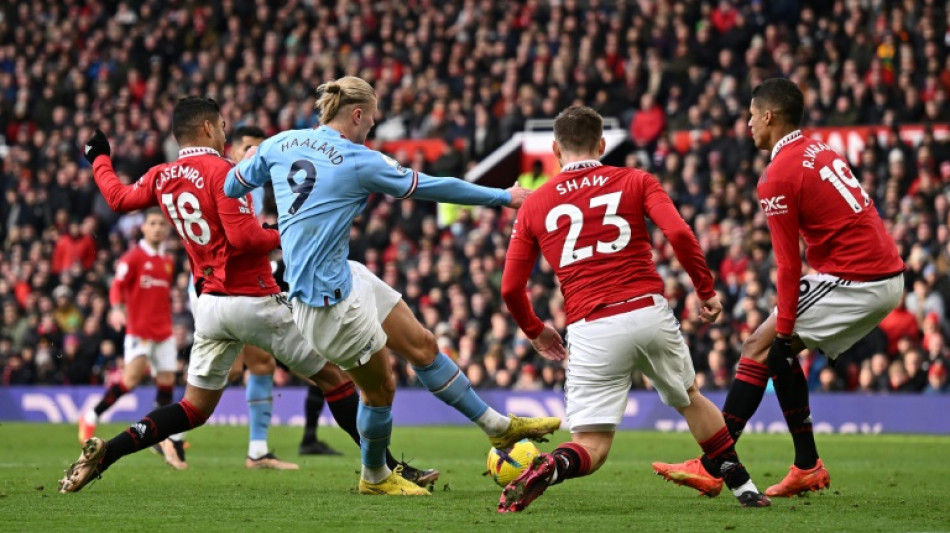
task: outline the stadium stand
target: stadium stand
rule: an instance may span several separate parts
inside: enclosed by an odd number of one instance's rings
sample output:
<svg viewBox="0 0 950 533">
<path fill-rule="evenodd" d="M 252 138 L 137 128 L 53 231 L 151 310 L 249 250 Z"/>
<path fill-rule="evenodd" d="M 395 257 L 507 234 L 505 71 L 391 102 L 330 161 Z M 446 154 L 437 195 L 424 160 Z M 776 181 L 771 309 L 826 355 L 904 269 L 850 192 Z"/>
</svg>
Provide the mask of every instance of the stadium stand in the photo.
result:
<svg viewBox="0 0 950 533">
<path fill-rule="evenodd" d="M 3 192 L 0 196 L 0 363 L 2 384 L 99 384 L 117 378 L 123 328 L 106 301 L 115 261 L 137 236 L 141 215 L 116 216 L 101 198 L 78 148 L 98 125 L 110 136 L 116 170 L 128 183 L 153 165 L 177 156 L 170 130 L 171 108 L 180 96 L 205 93 L 220 101 L 229 128 L 255 123 L 270 133 L 314 124 L 313 89 L 322 80 L 357 74 L 375 85 L 381 102 L 375 141 L 438 138 L 454 147 L 433 160 L 420 150 L 392 153 L 400 162 L 440 175 L 460 175 L 533 118 L 550 118 L 571 102 L 586 103 L 630 129 L 625 162 L 655 172 L 699 237 L 728 311 L 713 325 L 703 325 L 696 316 L 696 295 L 659 233 L 655 257 L 691 347 L 704 389 L 727 389 L 742 341 L 773 309 L 775 294 L 770 239 L 753 190 L 768 155 L 755 152 L 745 126 L 750 89 L 767 76 L 788 76 L 806 92 L 806 127 L 863 127 L 862 149 L 847 154 L 863 186 L 873 197 L 908 266 L 905 304 L 833 366 L 817 352 L 803 357 L 814 389 L 889 392 L 947 391 L 947 316 L 950 299 L 950 103 L 950 17 L 940 1 L 782 0 L 741 2 L 564 0 L 499 3 L 483 0 L 220 2 L 211 7 L 194 1 L 123 1 L 39 0 L 4 4 L 0 11 L 0 144 Z M 526 390 L 562 387 L 564 371 L 538 358 L 514 325 L 499 298 L 499 281 L 514 212 L 485 208 L 456 210 L 439 218 L 434 205 L 375 197 L 352 234 L 352 254 L 398 290 L 477 386 Z M 187 297 L 187 260 L 175 240 L 167 242 L 179 268 L 172 294 L 180 365 L 187 365 L 192 323 Z M 550 267 L 541 262 L 534 276 L 530 295 L 538 314 L 563 331 L 565 317 Z M 397 366 L 401 385 L 414 386 L 415 378 L 405 366 Z"/>
</svg>

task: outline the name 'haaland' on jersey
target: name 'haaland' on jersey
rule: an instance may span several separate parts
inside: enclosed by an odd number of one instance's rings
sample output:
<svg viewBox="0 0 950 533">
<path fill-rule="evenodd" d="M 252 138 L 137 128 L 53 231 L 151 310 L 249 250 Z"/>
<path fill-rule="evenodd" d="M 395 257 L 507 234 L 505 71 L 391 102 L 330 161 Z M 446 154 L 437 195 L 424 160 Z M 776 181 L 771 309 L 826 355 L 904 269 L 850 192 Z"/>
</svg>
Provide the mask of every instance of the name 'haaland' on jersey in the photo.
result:
<svg viewBox="0 0 950 533">
<path fill-rule="evenodd" d="M 608 180 L 608 176 L 583 176 L 583 178 L 566 180 L 556 185 L 556 190 L 562 195 L 581 188 L 595 186 L 604 186 Z"/>
<path fill-rule="evenodd" d="M 290 149 L 298 147 L 303 148 L 309 148 L 319 153 L 323 153 L 329 162 L 334 165 L 340 165 L 344 160 L 344 156 L 337 151 L 337 149 L 325 141 L 318 147 L 315 139 L 312 143 L 310 138 L 306 138 L 301 141 L 298 137 L 295 137 L 280 144 L 280 151 L 284 152 Z"/>
</svg>

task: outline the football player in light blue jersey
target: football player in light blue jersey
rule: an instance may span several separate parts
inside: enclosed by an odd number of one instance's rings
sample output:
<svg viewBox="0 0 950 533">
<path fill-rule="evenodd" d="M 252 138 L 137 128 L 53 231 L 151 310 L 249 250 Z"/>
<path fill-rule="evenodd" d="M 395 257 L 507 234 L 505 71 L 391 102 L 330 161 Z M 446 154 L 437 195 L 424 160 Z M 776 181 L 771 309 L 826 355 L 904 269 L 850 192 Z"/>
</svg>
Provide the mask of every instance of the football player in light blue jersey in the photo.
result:
<svg viewBox="0 0 950 533">
<path fill-rule="evenodd" d="M 452 360 L 438 351 L 434 336 L 418 322 L 399 294 L 359 263 L 347 261 L 351 223 L 362 211 L 370 194 L 375 193 L 468 205 L 504 205 L 517 209 L 531 191 L 517 186 L 504 190 L 485 188 L 454 178 L 436 178 L 402 167 L 394 160 L 363 145 L 377 110 L 377 98 L 371 86 L 360 78 L 346 77 L 321 85 L 316 106 L 321 115 L 321 125 L 315 129 L 285 131 L 265 141 L 229 172 L 224 188 L 227 196 L 238 197 L 270 181 L 273 185 L 278 208 L 281 240 L 295 323 L 317 352 L 347 371 L 363 392 L 358 416 L 363 466 L 358 490 L 364 494 L 425 495 L 429 492 L 411 483 L 386 465 L 384 452 L 390 440 L 395 383 L 389 361 L 389 349 L 409 360 L 422 385 L 481 427 L 495 447 L 504 449 L 525 438 L 540 439 L 558 428 L 561 420 L 553 417 L 537 418 L 505 417 L 487 405 L 473 390 L 469 381 Z"/>
</svg>

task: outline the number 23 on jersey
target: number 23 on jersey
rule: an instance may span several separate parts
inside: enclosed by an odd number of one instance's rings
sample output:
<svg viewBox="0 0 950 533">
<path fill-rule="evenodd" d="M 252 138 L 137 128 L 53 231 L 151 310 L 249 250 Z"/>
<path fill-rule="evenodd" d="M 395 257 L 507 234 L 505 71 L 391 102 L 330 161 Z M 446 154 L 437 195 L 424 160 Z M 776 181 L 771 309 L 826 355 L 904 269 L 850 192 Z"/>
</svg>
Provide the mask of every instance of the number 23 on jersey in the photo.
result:
<svg viewBox="0 0 950 533">
<path fill-rule="evenodd" d="M 560 267 L 564 267 L 576 262 L 593 257 L 594 253 L 610 254 L 619 252 L 629 244 L 631 237 L 631 228 L 627 221 L 617 214 L 621 198 L 621 192 L 619 191 L 590 198 L 588 207 L 592 210 L 605 206 L 603 218 L 593 230 L 600 234 L 606 234 L 605 226 L 613 226 L 619 230 L 616 238 L 607 242 L 598 239 L 595 245 L 589 245 L 578 248 L 576 244 L 586 229 L 591 230 L 590 226 L 585 227 L 584 212 L 581 208 L 571 203 L 565 203 L 557 205 L 550 210 L 545 218 L 545 228 L 548 233 L 553 233 L 559 230 L 559 224 L 562 218 L 567 217 L 569 223 L 560 258 Z"/>
</svg>

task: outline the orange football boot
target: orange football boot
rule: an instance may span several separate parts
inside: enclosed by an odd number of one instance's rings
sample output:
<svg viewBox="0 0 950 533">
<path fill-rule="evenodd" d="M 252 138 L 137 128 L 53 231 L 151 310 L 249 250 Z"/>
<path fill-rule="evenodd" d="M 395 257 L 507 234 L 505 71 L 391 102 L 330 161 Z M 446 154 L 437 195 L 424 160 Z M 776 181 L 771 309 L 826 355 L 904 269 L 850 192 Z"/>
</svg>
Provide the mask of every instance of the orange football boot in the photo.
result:
<svg viewBox="0 0 950 533">
<path fill-rule="evenodd" d="M 810 491 L 815 491 L 830 487 L 830 476 L 828 472 L 825 468 L 822 461 L 818 459 L 815 466 L 810 469 L 801 469 L 793 465 L 790 467 L 789 472 L 781 482 L 768 488 L 765 493 L 768 497 L 792 497 Z"/>
<path fill-rule="evenodd" d="M 655 473 L 676 484 L 690 487 L 709 497 L 714 497 L 720 494 L 723 487 L 723 480 L 712 476 L 704 467 L 702 461 L 698 458 L 675 464 L 657 462 L 651 463 Z"/>
</svg>

